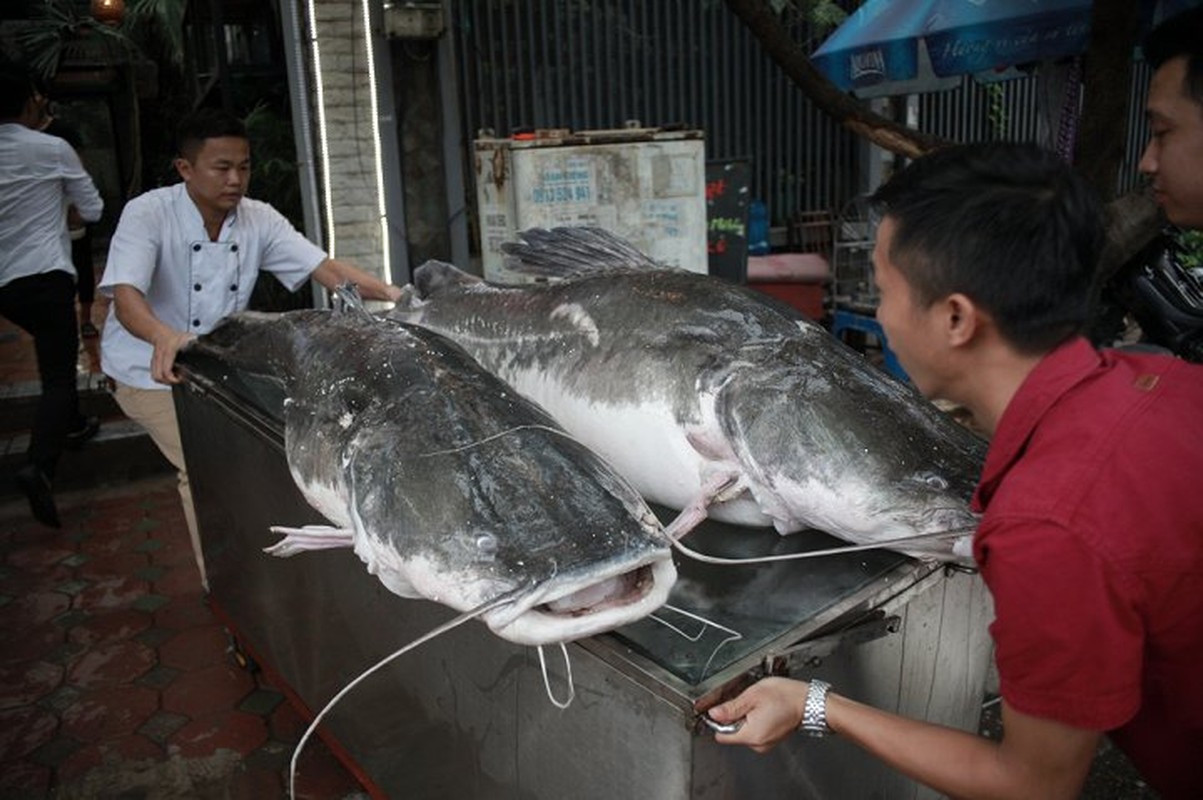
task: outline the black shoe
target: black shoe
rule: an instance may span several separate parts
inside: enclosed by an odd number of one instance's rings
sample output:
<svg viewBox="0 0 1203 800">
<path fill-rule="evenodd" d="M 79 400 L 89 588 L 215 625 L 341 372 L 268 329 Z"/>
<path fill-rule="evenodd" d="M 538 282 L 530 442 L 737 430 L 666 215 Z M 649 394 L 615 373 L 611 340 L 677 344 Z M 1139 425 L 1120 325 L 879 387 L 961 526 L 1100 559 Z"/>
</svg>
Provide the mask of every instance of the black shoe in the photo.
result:
<svg viewBox="0 0 1203 800">
<path fill-rule="evenodd" d="M 87 441 L 94 437 L 98 432 L 100 425 L 98 417 L 88 417 L 83 419 L 82 425 L 79 429 L 70 432 L 66 435 L 65 446 L 70 449 L 79 449 Z"/>
<path fill-rule="evenodd" d="M 21 490 L 28 498 L 33 516 L 44 525 L 55 528 L 62 528 L 51 489 L 51 483 L 47 476 L 33 464 L 27 464 L 16 472 L 16 483 Z"/>
</svg>

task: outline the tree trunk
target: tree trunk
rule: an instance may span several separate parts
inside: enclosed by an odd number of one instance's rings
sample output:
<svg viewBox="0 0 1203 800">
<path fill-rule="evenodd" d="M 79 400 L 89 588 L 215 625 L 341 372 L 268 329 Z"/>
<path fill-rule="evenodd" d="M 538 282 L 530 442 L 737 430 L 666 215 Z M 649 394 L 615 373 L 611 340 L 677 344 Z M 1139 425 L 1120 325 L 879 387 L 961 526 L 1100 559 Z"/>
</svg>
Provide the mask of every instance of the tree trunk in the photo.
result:
<svg viewBox="0 0 1203 800">
<path fill-rule="evenodd" d="M 1076 142 L 1074 164 L 1083 176 L 1087 178 L 1105 200 L 1114 198 L 1127 133 L 1128 105 L 1128 87 L 1131 81 L 1132 59 L 1139 23 L 1139 4 L 1126 0 L 1094 0 L 1091 13 L 1091 33 L 1084 61 L 1083 80 L 1083 104 Z"/>
<path fill-rule="evenodd" d="M 809 57 L 793 39 L 779 18 L 763 0 L 725 0 L 726 5 L 749 29 L 760 42 L 765 51 L 817 107 L 856 134 L 886 149 L 909 158 L 915 158 L 932 149 L 949 143 L 943 139 L 911 129 L 868 110 L 852 97 L 842 92 L 811 64 Z"/>
</svg>

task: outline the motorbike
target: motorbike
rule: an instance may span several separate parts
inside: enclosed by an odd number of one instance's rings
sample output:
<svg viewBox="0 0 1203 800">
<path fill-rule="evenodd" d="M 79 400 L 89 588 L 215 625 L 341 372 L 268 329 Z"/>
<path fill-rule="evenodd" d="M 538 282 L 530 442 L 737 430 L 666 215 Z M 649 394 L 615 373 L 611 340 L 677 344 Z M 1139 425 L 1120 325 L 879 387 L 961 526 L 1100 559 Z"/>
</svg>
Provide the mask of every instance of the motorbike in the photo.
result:
<svg viewBox="0 0 1203 800">
<path fill-rule="evenodd" d="M 1203 266 L 1191 262 L 1196 258 L 1183 243 L 1181 231 L 1168 227 L 1149 244 L 1115 271 L 1100 287 L 1098 308 L 1089 336 L 1096 346 L 1121 346 L 1166 351 L 1194 363 L 1203 363 Z M 1140 332 L 1132 343 L 1133 322 Z"/>
</svg>

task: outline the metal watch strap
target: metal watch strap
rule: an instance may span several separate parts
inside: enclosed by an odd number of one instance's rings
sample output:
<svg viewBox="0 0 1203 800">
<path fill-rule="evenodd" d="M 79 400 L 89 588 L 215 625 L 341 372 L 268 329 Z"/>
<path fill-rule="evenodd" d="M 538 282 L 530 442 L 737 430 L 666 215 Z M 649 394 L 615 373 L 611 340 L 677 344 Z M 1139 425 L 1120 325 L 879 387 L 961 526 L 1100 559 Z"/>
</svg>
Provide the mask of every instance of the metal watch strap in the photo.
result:
<svg viewBox="0 0 1203 800">
<path fill-rule="evenodd" d="M 827 694 L 831 687 L 830 683 L 816 679 L 810 681 L 807 695 L 805 700 L 803 716 L 799 729 L 804 734 L 815 737 L 822 737 L 833 733 L 827 722 L 826 705 Z"/>
</svg>

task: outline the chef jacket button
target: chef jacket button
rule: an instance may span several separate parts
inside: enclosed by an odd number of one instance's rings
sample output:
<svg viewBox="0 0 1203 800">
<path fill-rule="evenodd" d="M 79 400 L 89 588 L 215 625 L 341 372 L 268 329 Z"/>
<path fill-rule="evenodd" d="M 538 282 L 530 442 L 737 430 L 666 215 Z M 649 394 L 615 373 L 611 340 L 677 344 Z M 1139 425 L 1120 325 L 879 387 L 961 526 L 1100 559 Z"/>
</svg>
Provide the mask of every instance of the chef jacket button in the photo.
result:
<svg viewBox="0 0 1203 800">
<path fill-rule="evenodd" d="M 230 251 L 233 252 L 237 252 L 238 250 L 238 245 L 235 243 L 230 245 Z"/>
<path fill-rule="evenodd" d="M 194 327 L 198 327 L 201 325 L 201 321 L 199 319 L 195 319 L 191 322 Z"/>
<path fill-rule="evenodd" d="M 236 292 L 238 288 L 238 284 L 231 284 L 229 288 L 230 288 L 230 291 L 234 291 Z"/>
<path fill-rule="evenodd" d="M 201 291 L 202 289 L 202 284 L 198 283 L 196 283 L 193 287 L 195 291 Z"/>
<path fill-rule="evenodd" d="M 198 252 L 201 250 L 201 246 L 199 243 L 195 243 L 194 245 L 193 243 L 192 249 L 194 252 Z"/>
</svg>

